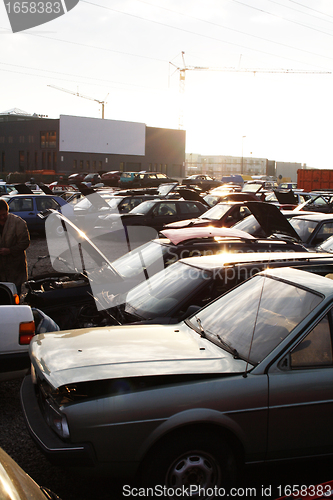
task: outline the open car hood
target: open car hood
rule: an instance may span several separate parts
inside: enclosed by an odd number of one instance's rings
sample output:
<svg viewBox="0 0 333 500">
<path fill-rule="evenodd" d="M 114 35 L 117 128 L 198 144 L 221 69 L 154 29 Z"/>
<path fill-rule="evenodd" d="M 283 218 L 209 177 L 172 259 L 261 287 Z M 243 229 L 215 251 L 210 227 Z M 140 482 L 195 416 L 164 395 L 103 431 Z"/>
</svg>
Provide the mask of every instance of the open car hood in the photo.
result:
<svg viewBox="0 0 333 500">
<path fill-rule="evenodd" d="M 273 204 L 262 202 L 248 201 L 246 205 L 259 223 L 268 238 L 273 235 L 283 235 L 291 238 L 301 243 L 301 239 L 284 215 L 281 213 L 280 209 Z"/>
<path fill-rule="evenodd" d="M 133 286 L 130 280 L 125 280 L 116 270 L 108 259 L 89 238 L 62 214 L 56 211 L 51 211 L 45 222 L 45 227 L 47 242 L 51 263 L 56 272 L 66 273 L 80 275 L 84 278 L 89 280 L 95 302 L 98 310 L 106 309 L 117 305 L 117 297 L 126 292 Z M 60 228 L 64 228 L 61 234 Z"/>
<path fill-rule="evenodd" d="M 298 199 L 297 195 L 292 191 L 294 190 L 285 190 L 281 191 L 277 190 L 273 190 L 275 194 L 275 195 L 278 200 L 280 204 L 291 204 L 298 205 Z"/>
</svg>

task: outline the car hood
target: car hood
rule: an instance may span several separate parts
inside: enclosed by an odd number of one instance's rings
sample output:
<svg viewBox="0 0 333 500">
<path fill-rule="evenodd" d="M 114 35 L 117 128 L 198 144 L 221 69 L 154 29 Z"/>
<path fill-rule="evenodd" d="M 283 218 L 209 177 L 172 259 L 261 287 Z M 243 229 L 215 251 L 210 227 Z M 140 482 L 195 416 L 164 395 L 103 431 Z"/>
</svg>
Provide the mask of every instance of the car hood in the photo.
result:
<svg viewBox="0 0 333 500">
<path fill-rule="evenodd" d="M 171 223 L 165 225 L 164 227 L 167 229 L 171 229 L 182 228 L 192 226 L 207 225 L 210 223 L 211 219 L 205 218 L 196 218 L 192 219 L 189 219 L 178 221 Z"/>
<path fill-rule="evenodd" d="M 264 231 L 267 237 L 274 235 L 282 235 L 290 237 L 295 240 L 301 242 L 302 240 L 283 214 L 281 212 L 274 204 L 262 202 L 249 201 L 245 204 L 257 220 Z"/>
<path fill-rule="evenodd" d="M 201 336 L 182 322 L 178 326 L 160 325 L 138 325 L 83 329 L 50 333 L 37 335 L 30 344 L 31 359 L 47 381 L 55 388 L 71 383 L 143 376 L 183 374 L 243 373 L 247 364 L 242 360 L 233 358 L 231 354 Z"/>
<path fill-rule="evenodd" d="M 297 195 L 292 191 L 294 190 L 287 190 L 281 191 L 277 190 L 273 190 L 277 199 L 280 204 L 289 204 L 298 205 L 298 199 Z"/>
</svg>

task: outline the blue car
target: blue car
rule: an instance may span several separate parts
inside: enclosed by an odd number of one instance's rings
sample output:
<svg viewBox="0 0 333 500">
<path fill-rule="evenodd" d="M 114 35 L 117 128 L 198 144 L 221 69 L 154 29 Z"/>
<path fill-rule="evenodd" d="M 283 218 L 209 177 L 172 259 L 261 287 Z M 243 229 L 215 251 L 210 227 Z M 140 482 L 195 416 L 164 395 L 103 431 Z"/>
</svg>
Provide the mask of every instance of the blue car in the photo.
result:
<svg viewBox="0 0 333 500">
<path fill-rule="evenodd" d="M 62 206 L 66 205 L 68 203 L 59 196 L 47 195 L 42 193 L 40 194 L 19 194 L 2 196 L 2 199 L 5 199 L 9 206 L 9 211 L 19 216 L 26 221 L 30 232 L 37 232 L 44 233 L 45 229 L 45 219 L 39 218 L 38 213 L 48 209 L 60 210 Z"/>
</svg>

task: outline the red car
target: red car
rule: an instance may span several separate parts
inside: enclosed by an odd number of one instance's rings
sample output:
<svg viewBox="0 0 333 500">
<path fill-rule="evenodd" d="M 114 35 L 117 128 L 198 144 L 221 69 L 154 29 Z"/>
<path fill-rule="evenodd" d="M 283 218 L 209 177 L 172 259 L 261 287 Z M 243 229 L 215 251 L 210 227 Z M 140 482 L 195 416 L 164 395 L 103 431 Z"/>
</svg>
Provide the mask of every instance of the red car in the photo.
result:
<svg viewBox="0 0 333 500">
<path fill-rule="evenodd" d="M 109 172 L 104 173 L 101 175 L 101 179 L 104 184 L 111 187 L 115 187 L 119 185 L 119 181 L 121 173 L 120 171 L 111 171 Z"/>
</svg>

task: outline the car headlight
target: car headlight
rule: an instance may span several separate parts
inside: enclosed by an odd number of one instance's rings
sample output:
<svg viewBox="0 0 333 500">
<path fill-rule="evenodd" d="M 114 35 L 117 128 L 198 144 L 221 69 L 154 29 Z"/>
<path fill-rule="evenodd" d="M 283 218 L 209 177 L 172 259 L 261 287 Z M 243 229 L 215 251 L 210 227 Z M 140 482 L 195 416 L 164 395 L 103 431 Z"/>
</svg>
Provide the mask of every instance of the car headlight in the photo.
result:
<svg viewBox="0 0 333 500">
<path fill-rule="evenodd" d="M 62 413 L 58 411 L 47 401 L 45 407 L 44 406 L 45 412 L 46 420 L 48 424 L 60 437 L 67 440 L 70 436 L 69 428 L 66 416 Z"/>
</svg>

